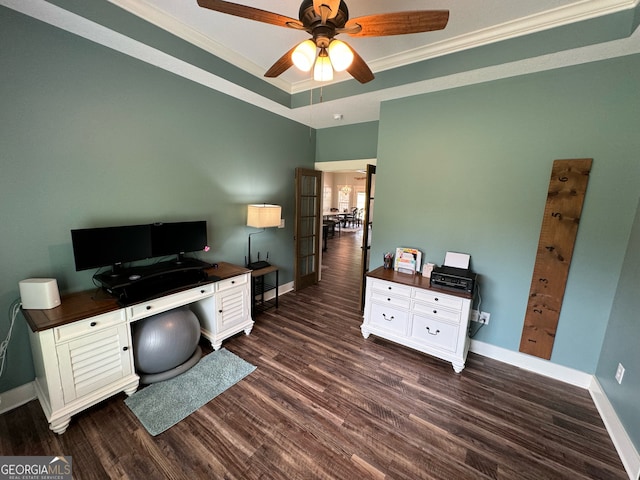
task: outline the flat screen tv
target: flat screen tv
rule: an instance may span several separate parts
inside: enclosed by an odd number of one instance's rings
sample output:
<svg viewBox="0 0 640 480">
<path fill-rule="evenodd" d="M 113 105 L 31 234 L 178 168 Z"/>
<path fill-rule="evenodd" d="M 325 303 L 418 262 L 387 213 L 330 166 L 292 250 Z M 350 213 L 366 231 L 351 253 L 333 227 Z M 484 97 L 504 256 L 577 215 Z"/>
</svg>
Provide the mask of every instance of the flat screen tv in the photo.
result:
<svg viewBox="0 0 640 480">
<path fill-rule="evenodd" d="M 146 259 L 152 257 L 151 230 L 151 224 L 139 225 L 92 228 L 71 230 L 72 243 L 76 269 L 78 271 L 107 266 L 112 266 L 114 271 L 123 263 Z"/>
<path fill-rule="evenodd" d="M 206 221 L 190 221 L 188 222 L 158 223 L 151 225 L 151 233 L 152 257 L 159 257 L 173 255 L 177 255 L 177 262 L 182 261 L 184 253 L 202 251 L 207 247 L 207 225 Z"/>
</svg>

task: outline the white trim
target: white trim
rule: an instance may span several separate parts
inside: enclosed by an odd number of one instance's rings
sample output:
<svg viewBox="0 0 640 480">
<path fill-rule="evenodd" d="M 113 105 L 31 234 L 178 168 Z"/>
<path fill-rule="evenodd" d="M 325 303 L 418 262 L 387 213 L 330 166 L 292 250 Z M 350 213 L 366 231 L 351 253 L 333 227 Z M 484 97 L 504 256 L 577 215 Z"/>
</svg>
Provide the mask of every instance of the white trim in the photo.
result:
<svg viewBox="0 0 640 480">
<path fill-rule="evenodd" d="M 586 389 L 591 385 L 592 375 L 567 367 L 561 366 L 539 358 L 526 354 L 509 350 L 482 342 L 475 340 L 471 340 L 470 351 L 529 371 Z"/>
<path fill-rule="evenodd" d="M 476 47 L 514 38 L 535 32 L 562 26 L 581 21 L 634 8 L 639 0 L 589 0 L 560 7 L 456 37 L 432 44 L 402 52 L 369 62 L 370 69 L 375 72 L 386 70 Z M 150 4 L 134 0 L 107 0 L 192 44 L 221 58 L 258 77 L 262 77 L 264 69 L 236 52 L 169 15 Z M 292 83 L 278 78 L 269 81 L 285 92 L 292 93 L 308 90 L 316 86 L 310 79 Z"/>
<path fill-rule="evenodd" d="M 190 43 L 210 53 L 259 78 L 263 77 L 264 68 L 258 65 L 212 38 L 202 33 L 152 5 L 138 0 L 107 0 L 110 2 L 129 12 Z M 287 93 L 291 93 L 291 83 L 279 78 L 264 78 L 264 80 L 273 84 Z"/>
<path fill-rule="evenodd" d="M 0 393 L 0 414 L 3 414 L 27 403 L 37 398 L 33 381 L 5 392 Z"/>
<path fill-rule="evenodd" d="M 349 160 L 321 162 L 315 162 L 314 166 L 315 170 L 326 172 L 353 171 L 366 170 L 368 164 L 375 165 L 377 164 L 377 158 L 372 158 L 370 159 Z"/>
<path fill-rule="evenodd" d="M 292 281 L 288 283 L 278 286 L 278 299 L 284 294 L 290 292 L 294 290 L 294 282 Z M 275 288 L 264 292 L 264 298 L 266 302 L 275 298 Z M 258 300 L 262 295 L 256 295 L 255 299 Z"/>
<path fill-rule="evenodd" d="M 0 0 L 0 4 L 59 28 L 210 88 L 293 121 L 319 129 L 336 126 L 332 116 L 337 112 L 343 112 L 344 116 L 341 125 L 352 124 L 379 120 L 380 103 L 384 101 L 454 88 L 558 68 L 639 53 L 640 49 L 640 28 L 628 38 L 508 63 L 374 91 L 296 108 L 287 107 L 188 63 L 68 11 L 42 0 Z M 292 92 L 299 90 L 294 85 Z"/>
<path fill-rule="evenodd" d="M 634 8 L 639 0 L 588 0 L 560 7 L 487 28 L 407 51 L 369 62 L 370 68 L 375 72 L 391 69 L 417 62 L 515 38 L 537 32 L 543 31 Z"/>
<path fill-rule="evenodd" d="M 589 387 L 589 391 L 596 407 L 610 436 L 619 455 L 630 480 L 638 480 L 640 477 L 640 454 L 636 449 L 619 419 L 613 407 L 608 398 L 602 389 L 595 375 Z"/>
<path fill-rule="evenodd" d="M 474 353 L 484 356 L 580 387 L 588 389 L 610 437 L 619 455 L 630 480 L 638 480 L 640 476 L 640 454 L 635 448 L 625 429 L 599 383 L 594 376 L 532 357 L 528 355 L 515 352 L 474 340 L 471 340 L 470 350 Z M 21 386 L 0 394 L 0 415 L 5 413 L 37 398 L 33 381 Z M 279 286 L 279 296 L 294 290 L 293 281 Z"/>
<path fill-rule="evenodd" d="M 435 43 L 406 51 L 368 62 L 373 72 L 378 72 L 441 56 L 546 30 L 634 8 L 640 0 L 585 0 L 580 2 L 545 11 Z M 221 58 L 258 77 L 262 77 L 264 69 L 236 52 L 158 9 L 151 4 L 137 0 L 107 0 L 112 3 L 193 44 Z M 272 83 L 279 88 L 289 93 L 294 93 L 308 90 L 317 86 L 310 79 L 292 83 L 276 78 Z"/>
</svg>

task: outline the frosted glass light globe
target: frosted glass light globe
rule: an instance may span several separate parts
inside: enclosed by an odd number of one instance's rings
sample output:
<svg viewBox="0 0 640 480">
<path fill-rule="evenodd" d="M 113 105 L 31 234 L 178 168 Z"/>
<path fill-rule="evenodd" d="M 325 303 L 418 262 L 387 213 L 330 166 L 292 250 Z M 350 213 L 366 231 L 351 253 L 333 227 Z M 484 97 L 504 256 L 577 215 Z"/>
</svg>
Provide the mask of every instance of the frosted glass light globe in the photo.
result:
<svg viewBox="0 0 640 480">
<path fill-rule="evenodd" d="M 297 68 L 305 72 L 310 71 L 314 64 L 316 57 L 316 44 L 310 39 L 304 41 L 297 46 L 292 53 L 292 61 Z"/>
<path fill-rule="evenodd" d="M 328 54 L 334 69 L 337 73 L 346 70 L 352 63 L 354 56 L 353 52 L 349 46 L 340 40 L 333 40 L 329 45 L 328 50 Z"/>
</svg>

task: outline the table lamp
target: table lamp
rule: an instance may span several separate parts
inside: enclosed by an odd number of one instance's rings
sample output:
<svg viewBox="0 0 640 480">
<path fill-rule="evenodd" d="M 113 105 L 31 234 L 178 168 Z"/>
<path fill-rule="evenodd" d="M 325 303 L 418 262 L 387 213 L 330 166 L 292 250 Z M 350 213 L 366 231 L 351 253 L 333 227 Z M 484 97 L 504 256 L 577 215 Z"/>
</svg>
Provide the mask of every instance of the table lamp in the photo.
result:
<svg viewBox="0 0 640 480">
<path fill-rule="evenodd" d="M 251 236 L 260 233 L 264 232 L 265 228 L 278 227 L 281 222 L 281 206 L 269 204 L 249 204 L 247 211 L 247 226 L 253 227 L 262 229 L 260 231 L 249 234 L 248 243 L 248 256 L 247 267 L 251 269 L 257 269 L 264 268 L 270 265 L 267 261 L 260 261 L 259 254 L 256 262 L 252 262 L 251 251 Z"/>
</svg>

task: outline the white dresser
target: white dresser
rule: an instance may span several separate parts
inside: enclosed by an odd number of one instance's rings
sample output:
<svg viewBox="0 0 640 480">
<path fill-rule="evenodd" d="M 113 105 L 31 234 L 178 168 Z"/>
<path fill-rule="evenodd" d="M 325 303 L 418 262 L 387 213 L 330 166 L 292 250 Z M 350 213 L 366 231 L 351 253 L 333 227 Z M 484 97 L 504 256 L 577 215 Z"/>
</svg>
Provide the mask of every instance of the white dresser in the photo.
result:
<svg viewBox="0 0 640 480">
<path fill-rule="evenodd" d="M 242 331 L 248 335 L 253 327 L 250 303 L 250 270 L 221 262 L 217 268 L 210 270 L 219 280 L 125 307 L 119 306 L 116 300 L 100 290 L 80 292 L 62 297 L 60 306 L 47 310 L 22 310 L 30 328 L 30 339 L 35 372 L 35 390 L 51 429 L 60 434 L 66 430 L 73 415 L 121 391 L 131 396 L 137 389 L 140 380 L 134 369 L 131 324 L 141 319 L 188 304 L 200 319 L 202 335 L 210 341 L 215 350 L 220 348 L 223 340 Z"/>
<path fill-rule="evenodd" d="M 451 362 L 456 373 L 460 373 L 464 369 L 469 346 L 468 332 L 471 309 L 471 295 L 434 289 L 429 286 L 429 279 L 420 275 L 411 275 L 384 269 L 381 267 L 367 274 L 364 319 L 361 329 L 364 339 L 372 334 Z"/>
</svg>

